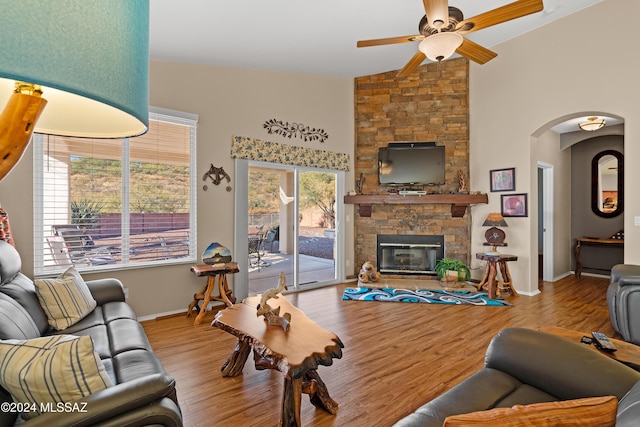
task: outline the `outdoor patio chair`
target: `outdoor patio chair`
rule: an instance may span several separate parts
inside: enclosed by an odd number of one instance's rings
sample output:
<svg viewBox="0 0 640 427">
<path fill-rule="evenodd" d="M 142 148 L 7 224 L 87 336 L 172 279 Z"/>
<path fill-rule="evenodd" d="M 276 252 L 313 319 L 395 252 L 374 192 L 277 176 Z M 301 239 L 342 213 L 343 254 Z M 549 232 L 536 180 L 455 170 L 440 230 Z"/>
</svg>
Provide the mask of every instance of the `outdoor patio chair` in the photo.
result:
<svg viewBox="0 0 640 427">
<path fill-rule="evenodd" d="M 275 229 L 271 229 L 267 231 L 266 236 L 263 242 L 262 243 L 262 247 L 263 253 L 266 252 L 266 246 L 270 244 L 269 252 L 273 252 L 273 246 L 274 242 L 278 240 L 278 233 Z"/>
<path fill-rule="evenodd" d="M 112 255 L 107 247 L 97 247 L 91 236 L 87 234 L 76 224 L 67 224 L 63 225 L 53 225 L 52 228 L 55 236 L 46 239 L 52 251 L 54 259 L 58 265 L 68 265 L 69 261 L 74 265 L 104 265 L 117 263 L 115 259 Z"/>
<path fill-rule="evenodd" d="M 102 254 L 87 252 L 82 253 L 76 252 L 70 253 L 64 239 L 59 236 L 50 236 L 46 238 L 48 243 L 55 263 L 60 266 L 70 266 L 85 265 L 85 266 L 114 264 L 117 261 L 109 254 Z"/>
<path fill-rule="evenodd" d="M 263 260 L 262 258 L 264 254 L 264 247 L 265 235 L 262 231 L 264 224 L 258 228 L 254 230 L 250 230 L 248 237 L 248 244 L 249 266 L 252 267 L 257 267 L 259 271 L 261 267 L 266 267 L 270 266 L 270 263 Z M 255 231 L 252 234 L 251 231 Z"/>
</svg>

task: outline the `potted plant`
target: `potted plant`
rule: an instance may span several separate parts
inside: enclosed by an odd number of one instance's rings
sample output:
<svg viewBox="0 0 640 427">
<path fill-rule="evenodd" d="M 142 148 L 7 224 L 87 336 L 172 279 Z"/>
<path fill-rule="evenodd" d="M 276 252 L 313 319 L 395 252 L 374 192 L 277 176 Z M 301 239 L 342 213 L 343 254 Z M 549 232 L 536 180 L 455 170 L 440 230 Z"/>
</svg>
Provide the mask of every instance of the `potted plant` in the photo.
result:
<svg viewBox="0 0 640 427">
<path fill-rule="evenodd" d="M 470 279 L 470 269 L 461 261 L 448 258 L 443 258 L 436 262 L 435 269 L 438 277 L 446 281 L 462 281 Z"/>
</svg>

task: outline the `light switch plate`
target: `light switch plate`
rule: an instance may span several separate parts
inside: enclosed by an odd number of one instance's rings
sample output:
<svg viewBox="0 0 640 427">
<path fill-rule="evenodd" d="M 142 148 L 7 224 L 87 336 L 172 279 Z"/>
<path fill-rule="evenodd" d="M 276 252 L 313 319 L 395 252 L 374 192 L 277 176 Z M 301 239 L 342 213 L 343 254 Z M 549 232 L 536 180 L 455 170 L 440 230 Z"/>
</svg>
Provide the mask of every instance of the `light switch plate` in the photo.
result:
<svg viewBox="0 0 640 427">
<path fill-rule="evenodd" d="M 640 216 L 634 216 L 634 226 L 640 226 Z"/>
</svg>

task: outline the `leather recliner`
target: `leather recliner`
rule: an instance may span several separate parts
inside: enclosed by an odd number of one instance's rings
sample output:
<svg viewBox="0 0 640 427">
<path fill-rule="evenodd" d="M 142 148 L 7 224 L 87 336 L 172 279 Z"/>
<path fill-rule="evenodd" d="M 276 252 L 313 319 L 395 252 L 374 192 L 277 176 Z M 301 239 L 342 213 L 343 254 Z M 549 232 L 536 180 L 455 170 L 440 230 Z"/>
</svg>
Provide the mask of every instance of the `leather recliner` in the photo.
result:
<svg viewBox="0 0 640 427">
<path fill-rule="evenodd" d="M 615 331 L 619 333 L 625 341 L 640 345 L 640 265 L 618 264 L 613 267 L 611 271 L 611 279 L 610 284 L 607 290 L 607 302 L 611 321 Z"/>
<path fill-rule="evenodd" d="M 484 367 L 394 424 L 394 427 L 441 427 L 448 416 L 514 406 L 601 396 L 616 396 L 619 401 L 617 410 L 616 427 L 637 427 L 640 419 L 640 373 L 627 366 L 604 355 L 589 346 L 538 330 L 519 328 L 505 328 L 493 338 L 486 352 Z"/>
</svg>

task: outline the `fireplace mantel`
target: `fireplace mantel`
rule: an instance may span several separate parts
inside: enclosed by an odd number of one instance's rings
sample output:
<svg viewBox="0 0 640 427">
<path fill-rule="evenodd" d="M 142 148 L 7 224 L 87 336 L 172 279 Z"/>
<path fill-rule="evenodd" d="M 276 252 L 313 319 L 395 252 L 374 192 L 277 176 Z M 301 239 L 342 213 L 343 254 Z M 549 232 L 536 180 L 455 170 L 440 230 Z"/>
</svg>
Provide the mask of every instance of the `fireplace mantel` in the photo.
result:
<svg viewBox="0 0 640 427">
<path fill-rule="evenodd" d="M 475 204 L 488 204 L 488 195 L 485 193 L 472 194 L 458 193 L 442 193 L 440 194 L 410 195 L 388 194 L 381 194 L 359 195 L 352 196 L 346 195 L 344 198 L 344 203 L 349 204 L 355 204 L 359 205 L 359 213 L 361 217 L 371 217 L 372 205 L 391 205 L 414 204 L 450 204 L 452 217 L 463 217 L 468 206 Z"/>
</svg>

